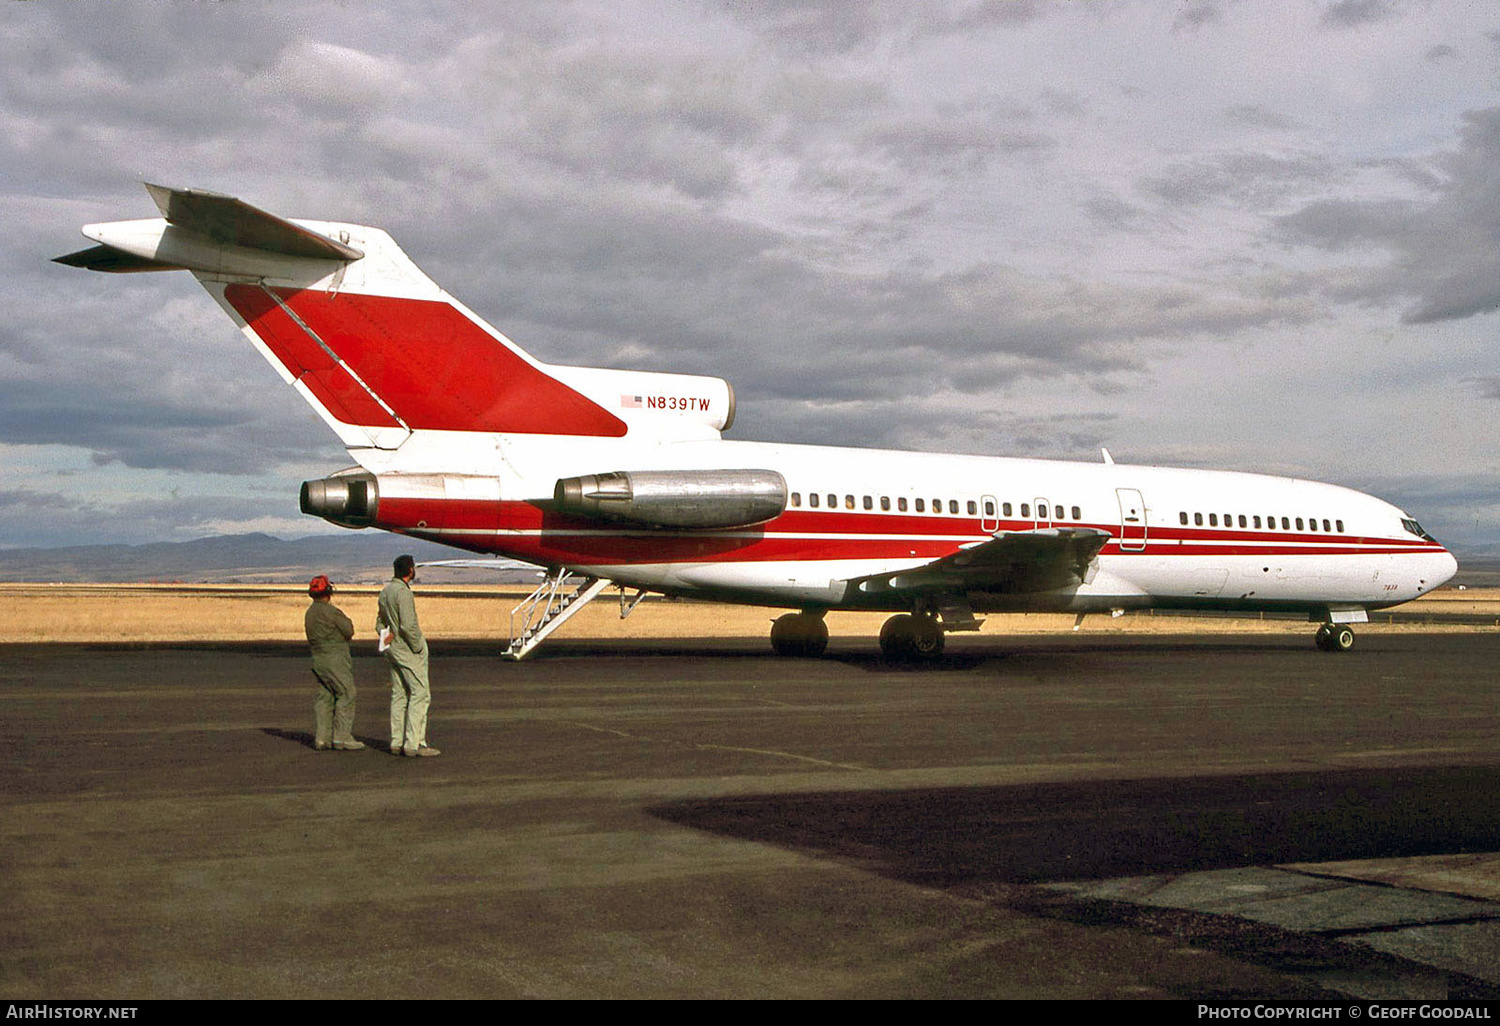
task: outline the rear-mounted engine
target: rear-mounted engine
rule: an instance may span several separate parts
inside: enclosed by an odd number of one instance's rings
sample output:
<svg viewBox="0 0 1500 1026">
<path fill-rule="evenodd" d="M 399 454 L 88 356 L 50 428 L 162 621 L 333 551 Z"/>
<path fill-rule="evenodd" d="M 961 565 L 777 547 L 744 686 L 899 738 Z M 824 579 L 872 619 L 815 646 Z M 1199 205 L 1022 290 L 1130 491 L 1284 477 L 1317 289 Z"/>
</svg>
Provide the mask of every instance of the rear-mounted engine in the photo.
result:
<svg viewBox="0 0 1500 1026">
<path fill-rule="evenodd" d="M 317 516 L 343 527 L 360 528 L 369 526 L 375 521 L 378 508 L 378 487 L 374 476 L 364 471 L 345 471 L 323 479 L 304 482 L 301 487 L 299 505 L 302 513 Z"/>
<path fill-rule="evenodd" d="M 787 488 L 784 476 L 773 470 L 706 470 L 614 472 L 558 480 L 554 493 L 555 508 L 560 512 L 610 519 L 654 528 L 703 529 L 743 527 L 763 523 L 780 515 L 786 508 Z"/>
</svg>

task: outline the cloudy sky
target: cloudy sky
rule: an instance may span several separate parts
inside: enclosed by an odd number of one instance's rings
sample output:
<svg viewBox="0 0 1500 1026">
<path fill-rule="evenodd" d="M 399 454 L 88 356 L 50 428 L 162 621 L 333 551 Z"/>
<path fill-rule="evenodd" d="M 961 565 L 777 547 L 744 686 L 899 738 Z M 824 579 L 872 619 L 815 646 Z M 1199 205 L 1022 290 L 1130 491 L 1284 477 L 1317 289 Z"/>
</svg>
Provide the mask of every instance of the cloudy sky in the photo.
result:
<svg viewBox="0 0 1500 1026">
<path fill-rule="evenodd" d="M 297 484 L 350 463 L 336 441 L 186 274 L 101 276 L 47 262 L 84 245 L 83 222 L 157 216 L 141 181 L 225 192 L 284 215 L 384 226 L 431 276 L 529 350 L 547 361 L 714 374 L 730 379 L 741 401 L 732 437 L 1083 459 L 1231 468 L 1345 483 L 1400 503 L 1461 553 L 1500 545 L 1500 9 L 1487 2 L 1398 1 L 1068 0 L 725 0 L 467 3 L 8 3 L 0 23 L 0 547 L 169 540 L 256 529 L 291 537 L 330 529 L 296 512 Z"/>
</svg>

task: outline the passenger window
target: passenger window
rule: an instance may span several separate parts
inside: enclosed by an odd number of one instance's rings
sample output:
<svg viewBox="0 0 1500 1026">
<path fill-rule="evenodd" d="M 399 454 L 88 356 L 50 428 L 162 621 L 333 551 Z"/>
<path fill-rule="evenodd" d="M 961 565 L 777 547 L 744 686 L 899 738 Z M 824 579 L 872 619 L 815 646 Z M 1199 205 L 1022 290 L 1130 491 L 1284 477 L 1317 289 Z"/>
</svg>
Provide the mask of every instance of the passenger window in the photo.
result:
<svg viewBox="0 0 1500 1026">
<path fill-rule="evenodd" d="M 1253 518 L 1253 524 L 1254 528 L 1259 529 L 1262 527 L 1262 520 L 1260 515 L 1255 515 Z"/>
<path fill-rule="evenodd" d="M 851 494 L 845 496 L 845 507 L 850 510 L 856 509 L 855 497 Z"/>
<path fill-rule="evenodd" d="M 967 500 L 967 511 L 969 515 L 976 515 L 978 509 L 976 501 L 972 500 Z"/>
<path fill-rule="evenodd" d="M 1238 515 L 1238 523 L 1239 527 L 1244 528 L 1247 526 L 1247 517 L 1244 515 Z"/>
<path fill-rule="evenodd" d="M 957 500 L 949 500 L 949 512 L 956 515 L 959 511 L 959 505 Z"/>
<path fill-rule="evenodd" d="M 1020 514 L 1022 518 L 1030 518 L 1030 507 L 1029 503 L 1022 503 L 1020 507 Z"/>
<path fill-rule="evenodd" d="M 1304 525 L 1303 518 L 1298 517 L 1295 521 L 1296 529 L 1300 531 L 1304 530 Z"/>
<path fill-rule="evenodd" d="M 829 493 L 827 496 L 827 506 L 831 509 L 836 509 L 838 505 L 837 495 L 833 493 Z"/>
<path fill-rule="evenodd" d="M 1073 505 L 1071 512 L 1073 520 L 1082 520 L 1080 509 L 1079 507 Z"/>
<path fill-rule="evenodd" d="M 880 504 L 882 511 L 890 511 L 891 507 L 891 502 L 889 496 L 882 496 L 880 500 Z"/>
<path fill-rule="evenodd" d="M 1203 515 L 1200 513 L 1194 513 L 1194 520 L 1195 526 L 1203 526 Z"/>
<path fill-rule="evenodd" d="M 1290 530 L 1290 525 L 1289 518 L 1283 516 L 1281 519 L 1281 524 L 1282 530 Z"/>
<path fill-rule="evenodd" d="M 1002 504 L 1002 512 L 1003 516 L 1008 517 L 1012 516 L 1012 504 L 1008 502 Z"/>
<path fill-rule="evenodd" d="M 1057 520 L 1065 519 L 1065 514 L 1063 506 L 1058 505 L 1054 507 L 1054 519 L 1059 519 Z"/>
<path fill-rule="evenodd" d="M 1316 518 L 1309 519 L 1309 530 L 1314 532 L 1318 530 L 1318 522 Z"/>
<path fill-rule="evenodd" d="M 1335 525 L 1338 533 L 1344 533 L 1345 529 L 1342 519 L 1335 521 Z"/>
<path fill-rule="evenodd" d="M 862 497 L 862 505 L 865 510 L 869 510 L 873 509 L 873 501 L 871 496 L 866 495 Z"/>
<path fill-rule="evenodd" d="M 1188 515 L 1185 511 L 1181 511 L 1179 515 L 1180 520 L 1180 524 L 1185 526 L 1189 524 L 1189 520 Z"/>
<path fill-rule="evenodd" d="M 995 516 L 995 505 L 993 500 L 986 500 L 984 504 L 984 515 L 991 518 Z"/>
<path fill-rule="evenodd" d="M 1330 532 L 1330 522 L 1325 518 L 1322 522 L 1324 532 Z"/>
<path fill-rule="evenodd" d="M 795 508 L 801 505 L 800 493 L 796 492 L 792 492 L 790 498 L 791 506 Z"/>
<path fill-rule="evenodd" d="M 915 501 L 915 512 L 921 513 L 925 511 L 925 501 L 921 498 L 917 498 Z"/>
<path fill-rule="evenodd" d="M 1209 525 L 1214 527 L 1218 527 L 1218 516 L 1214 513 L 1209 513 Z"/>
<path fill-rule="evenodd" d="M 939 515 L 942 511 L 942 499 L 933 499 L 931 504 L 932 512 Z"/>
<path fill-rule="evenodd" d="M 812 508 L 819 508 L 819 495 L 816 493 L 809 493 L 809 506 Z"/>
<path fill-rule="evenodd" d="M 908 508 L 908 500 L 904 497 L 899 497 L 897 501 L 898 511 L 905 512 Z"/>
</svg>

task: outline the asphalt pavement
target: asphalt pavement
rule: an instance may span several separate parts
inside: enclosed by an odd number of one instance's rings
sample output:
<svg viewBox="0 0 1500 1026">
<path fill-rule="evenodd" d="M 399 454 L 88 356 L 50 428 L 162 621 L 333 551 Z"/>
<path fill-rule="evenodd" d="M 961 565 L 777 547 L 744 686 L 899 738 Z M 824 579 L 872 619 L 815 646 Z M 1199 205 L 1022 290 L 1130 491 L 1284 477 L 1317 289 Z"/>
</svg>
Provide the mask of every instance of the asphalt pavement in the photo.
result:
<svg viewBox="0 0 1500 1026">
<path fill-rule="evenodd" d="M 1494 998 L 1499 995 L 1500 852 L 1500 633 L 1364 635 L 1350 654 L 1318 653 L 1308 637 L 955 637 L 943 662 L 922 668 L 884 663 L 867 642 L 837 639 L 823 660 L 777 660 L 761 641 L 552 642 L 527 663 L 503 663 L 487 645 L 434 641 L 431 741 L 445 754 L 420 761 L 387 754 L 387 687 L 379 659 L 358 657 L 360 753 L 317 753 L 310 747 L 311 677 L 300 645 L 0 646 L 0 995 L 13 999 L 544 997 Z"/>
</svg>

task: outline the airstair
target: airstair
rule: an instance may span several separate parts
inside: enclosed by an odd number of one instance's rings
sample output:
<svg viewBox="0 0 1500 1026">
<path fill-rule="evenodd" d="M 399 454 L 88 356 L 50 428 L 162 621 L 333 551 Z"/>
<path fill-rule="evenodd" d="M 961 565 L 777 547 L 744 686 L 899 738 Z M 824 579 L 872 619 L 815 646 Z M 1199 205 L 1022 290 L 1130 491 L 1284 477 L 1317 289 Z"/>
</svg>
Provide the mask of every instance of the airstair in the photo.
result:
<svg viewBox="0 0 1500 1026">
<path fill-rule="evenodd" d="M 503 655 L 510 660 L 521 660 L 546 638 L 612 583 L 607 579 L 588 576 L 576 577 L 560 567 L 549 574 L 533 593 L 512 611 L 510 623 L 510 642 Z"/>
</svg>

